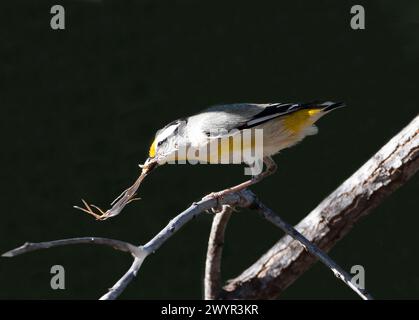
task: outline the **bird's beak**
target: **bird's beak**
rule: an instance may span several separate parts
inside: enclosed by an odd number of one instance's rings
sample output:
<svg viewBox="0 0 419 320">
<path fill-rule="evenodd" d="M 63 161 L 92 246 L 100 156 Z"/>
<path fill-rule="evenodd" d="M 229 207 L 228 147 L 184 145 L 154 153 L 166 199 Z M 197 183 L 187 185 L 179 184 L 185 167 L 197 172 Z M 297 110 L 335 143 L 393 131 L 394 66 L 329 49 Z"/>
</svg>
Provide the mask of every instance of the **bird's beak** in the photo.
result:
<svg viewBox="0 0 419 320">
<path fill-rule="evenodd" d="M 159 165 L 157 159 L 155 158 L 150 158 L 149 156 L 142 166 L 141 164 L 140 166 L 143 170 L 143 172 L 148 174 L 149 173 L 153 170 Z"/>
</svg>

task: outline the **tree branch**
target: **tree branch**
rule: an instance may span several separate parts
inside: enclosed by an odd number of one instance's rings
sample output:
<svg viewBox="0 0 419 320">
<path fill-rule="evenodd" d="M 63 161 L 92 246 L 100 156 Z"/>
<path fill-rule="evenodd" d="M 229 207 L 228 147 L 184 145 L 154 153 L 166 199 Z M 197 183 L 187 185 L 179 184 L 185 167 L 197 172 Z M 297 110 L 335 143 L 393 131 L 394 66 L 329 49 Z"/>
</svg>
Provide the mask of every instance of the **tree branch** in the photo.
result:
<svg viewBox="0 0 419 320">
<path fill-rule="evenodd" d="M 2 257 L 15 257 L 15 256 L 34 251 L 44 249 L 60 246 L 79 244 L 97 244 L 110 246 L 117 250 L 131 253 L 135 257 L 141 258 L 143 254 L 141 249 L 127 242 L 112 239 L 96 237 L 82 237 L 78 238 L 74 238 L 57 240 L 53 241 L 36 243 L 32 243 L 28 242 L 23 245 L 19 247 L 2 254 Z"/>
<path fill-rule="evenodd" d="M 108 293 L 101 297 L 102 300 L 114 299 L 120 295 L 129 283 L 136 275 L 144 259 L 148 256 L 149 252 L 143 249 L 143 247 L 138 247 L 127 242 L 112 239 L 96 237 L 82 237 L 76 238 L 58 240 L 38 243 L 27 243 L 17 248 L 2 254 L 2 257 L 12 257 L 37 250 L 48 249 L 54 247 L 69 245 L 86 244 L 95 244 L 111 246 L 113 248 L 117 250 L 130 253 L 134 257 L 134 261 L 131 267 L 123 277 L 110 289 Z"/>
<path fill-rule="evenodd" d="M 287 234 L 297 241 L 309 252 L 316 257 L 328 267 L 334 274 L 337 278 L 341 280 L 355 292 L 364 300 L 373 300 L 372 296 L 363 288 L 360 288 L 351 282 L 352 276 L 349 274 L 338 265 L 326 254 L 315 245 L 312 243 L 294 228 L 277 215 L 269 208 L 260 202 L 259 199 L 255 199 L 252 208 L 256 210 L 261 213 L 263 217 L 272 223 L 276 226 L 280 228 Z"/>
<path fill-rule="evenodd" d="M 36 243 L 26 243 L 22 246 L 4 253 L 1 257 L 12 257 L 33 251 L 66 245 L 83 244 L 100 244 L 110 246 L 118 250 L 131 253 L 134 258 L 134 260 L 130 268 L 114 286 L 104 295 L 99 299 L 104 300 L 112 300 L 117 298 L 131 281 L 135 278 L 143 262 L 148 255 L 153 253 L 177 231 L 193 218 L 201 213 L 214 208 L 228 204 L 228 205 L 244 207 L 248 206 L 251 200 L 246 192 L 226 195 L 223 199 L 216 199 L 209 197 L 204 197 L 201 201 L 194 203 L 187 209 L 170 221 L 167 226 L 160 231 L 156 236 L 143 246 L 136 246 L 124 241 L 95 237 L 86 237 L 66 239 Z"/>
<path fill-rule="evenodd" d="M 414 175 L 419 168 L 419 115 L 414 120 L 393 138 L 356 172 L 331 194 L 318 205 L 312 212 L 297 225 L 296 229 L 310 241 L 321 249 L 327 251 L 331 249 L 341 238 L 345 236 L 359 219 L 369 213 L 389 195 L 401 186 Z M 305 251 L 297 241 L 286 235 L 257 261 L 240 275 L 230 281 L 225 287 L 222 296 L 225 299 L 274 299 L 305 272 L 316 261 L 315 257 Z"/>
<path fill-rule="evenodd" d="M 131 253 L 134 258 L 133 264 L 125 274 L 101 299 L 116 299 L 137 274 L 143 261 L 149 254 L 153 253 L 177 231 L 193 218 L 205 211 L 226 205 L 242 207 L 250 207 L 261 212 L 265 218 L 281 228 L 290 235 L 283 238 L 276 245 L 240 276 L 230 282 L 224 289 L 221 297 L 230 299 L 253 298 L 274 298 L 310 267 L 317 257 L 324 263 L 349 286 L 364 298 L 371 298 L 365 291 L 360 290 L 349 281 L 349 276 L 315 245 L 324 250 L 328 250 L 347 233 L 356 221 L 380 203 L 388 195 L 409 179 L 419 168 L 419 140 L 418 136 L 419 116 L 388 143 L 371 159 L 324 201 L 297 226 L 298 232 L 258 201 L 252 192 L 246 190 L 236 193 L 228 194 L 221 198 L 206 197 L 192 205 L 169 222 L 167 226 L 145 245 L 137 247 L 129 243 L 112 239 L 89 237 L 68 239 L 37 243 L 27 243 L 20 247 L 5 253 L 2 257 L 11 257 L 36 250 L 65 245 L 93 243 L 107 245 L 119 250 Z M 209 290 L 209 295 L 213 295 L 219 274 L 219 263 L 215 258 L 216 263 L 212 274 L 214 287 Z M 221 220 L 214 232 L 224 234 Z M 216 248 L 214 257 L 221 257 L 221 250 Z M 307 248 L 311 255 L 304 250 L 303 246 Z M 214 234 L 214 245 L 217 237 Z"/>
<path fill-rule="evenodd" d="M 134 258 L 134 260 L 130 268 L 112 288 L 104 295 L 99 299 L 104 300 L 111 300 L 116 299 L 136 276 L 143 262 L 148 255 L 154 252 L 177 231 L 190 220 L 199 214 L 208 210 L 221 207 L 223 208 L 223 213 L 214 225 L 212 237 L 210 242 L 209 253 L 210 258 L 207 264 L 206 285 L 207 285 L 205 293 L 207 298 L 214 298 L 218 297 L 220 286 L 220 276 L 221 248 L 219 245 L 223 240 L 224 233 L 226 224 L 231 213 L 231 207 L 235 206 L 244 208 L 248 207 L 260 209 L 266 218 L 300 241 L 305 246 L 316 256 L 329 267 L 342 279 L 345 279 L 347 284 L 358 293 L 360 292 L 357 288 L 350 283 L 348 275 L 334 262 L 289 225 L 284 222 L 271 211 L 261 203 L 251 191 L 246 190 L 238 193 L 227 194 L 221 199 L 215 199 L 207 196 L 197 203 L 193 203 L 190 207 L 172 219 L 166 227 L 159 232 L 156 236 L 143 246 L 135 246 L 129 243 L 112 239 L 92 237 L 76 238 L 37 243 L 26 243 L 20 247 L 7 252 L 1 256 L 6 257 L 13 257 L 25 253 L 37 250 L 66 245 L 81 244 L 102 244 L 110 246 L 118 250 L 131 253 Z M 363 298 L 371 298 L 368 294 L 364 292 Z"/>
<path fill-rule="evenodd" d="M 205 267 L 204 288 L 204 300 L 213 300 L 218 298 L 221 290 L 221 262 L 224 240 L 225 229 L 233 211 L 233 207 L 225 205 L 222 209 L 222 211 L 215 214 L 213 220 L 208 244 Z"/>
</svg>

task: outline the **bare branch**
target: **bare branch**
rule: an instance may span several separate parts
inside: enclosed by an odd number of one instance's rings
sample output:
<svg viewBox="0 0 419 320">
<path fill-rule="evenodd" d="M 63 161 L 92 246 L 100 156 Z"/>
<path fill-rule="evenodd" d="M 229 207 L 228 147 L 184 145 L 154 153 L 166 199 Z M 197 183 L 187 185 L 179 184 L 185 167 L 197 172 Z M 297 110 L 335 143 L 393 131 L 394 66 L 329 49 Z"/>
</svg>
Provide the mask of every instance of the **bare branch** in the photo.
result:
<svg viewBox="0 0 419 320">
<path fill-rule="evenodd" d="M 356 172 L 322 202 L 305 218 L 295 228 L 314 244 L 323 250 L 328 251 L 343 237 L 347 234 L 356 222 L 363 216 L 367 215 L 389 195 L 401 186 L 414 175 L 419 168 L 419 115 L 412 122 L 393 138 Z M 307 270 L 316 260 L 313 256 L 304 250 L 297 241 L 286 235 L 257 261 L 240 275 L 229 282 L 224 288 L 223 299 L 274 299 Z"/>
<path fill-rule="evenodd" d="M 110 289 L 108 293 L 101 297 L 102 300 L 114 299 L 119 296 L 136 275 L 146 257 L 148 256 L 149 252 L 140 247 L 138 247 L 127 242 L 112 239 L 96 237 L 81 237 L 79 238 L 75 238 L 58 240 L 38 243 L 26 243 L 20 247 L 7 252 L 2 255 L 2 257 L 12 257 L 33 251 L 68 245 L 87 244 L 95 244 L 111 246 L 113 248 L 117 250 L 130 253 L 134 257 L 134 261 L 132 265 L 125 275 Z"/>
<path fill-rule="evenodd" d="M 138 247 L 126 242 L 106 238 L 88 237 L 67 239 L 37 243 L 26 243 L 20 247 L 7 252 L 1 256 L 6 257 L 13 257 L 25 253 L 37 250 L 50 248 L 58 246 L 80 244 L 101 244 L 110 246 L 118 250 L 131 253 L 135 259 L 130 268 L 116 284 L 104 295 L 99 299 L 104 300 L 111 300 L 116 299 L 136 276 L 145 258 L 151 253 L 153 253 L 177 231 L 184 225 L 197 215 L 208 210 L 222 206 L 223 208 L 223 213 L 216 217 L 209 247 L 206 274 L 206 285 L 205 296 L 209 299 L 213 299 L 219 296 L 220 282 L 220 267 L 222 250 L 221 245 L 223 241 L 225 228 L 226 224 L 231 213 L 231 206 L 258 208 L 266 218 L 281 228 L 303 244 L 312 254 L 316 256 L 330 268 L 338 276 L 342 279 L 354 290 L 364 298 L 370 298 L 369 294 L 360 291 L 350 283 L 350 277 L 335 263 L 326 255 L 289 225 L 284 222 L 269 209 L 262 204 L 251 191 L 246 190 L 239 193 L 229 194 L 220 199 L 215 199 L 211 197 L 204 197 L 201 201 L 194 203 L 187 209 L 171 220 L 167 226 L 145 245 Z"/>
<path fill-rule="evenodd" d="M 125 252 L 131 253 L 134 257 L 133 264 L 125 274 L 101 299 L 116 299 L 137 274 L 145 258 L 156 250 L 184 225 L 202 212 L 227 205 L 241 207 L 248 207 L 259 210 L 264 217 L 285 231 L 290 235 L 283 238 L 251 267 L 225 287 L 221 297 L 230 299 L 253 298 L 274 298 L 300 275 L 307 270 L 317 257 L 351 288 L 364 298 L 372 298 L 366 293 L 351 284 L 349 275 L 320 250 L 328 250 L 349 231 L 352 226 L 361 216 L 365 215 L 388 195 L 409 179 L 419 169 L 419 140 L 418 136 L 419 116 L 386 145 L 371 159 L 324 201 L 294 229 L 257 200 L 254 194 L 247 190 L 226 195 L 221 198 L 206 197 L 192 205 L 169 222 L 167 226 L 145 245 L 137 247 L 129 243 L 112 239 L 89 237 L 68 239 L 37 243 L 27 243 L 20 247 L 5 253 L 2 257 L 11 257 L 32 251 L 65 245 L 80 244 L 103 244 Z M 208 296 L 214 296 L 219 276 L 219 262 L 217 256 L 221 257 L 221 250 L 217 251 L 213 260 L 214 266 L 210 266 L 214 271 L 210 277 L 213 286 L 209 291 Z M 121 199 L 121 208 L 132 200 L 134 192 L 130 187 L 114 205 Z M 222 227 L 214 227 L 218 233 L 225 233 Z M 308 253 L 302 247 L 307 247 Z"/>
<path fill-rule="evenodd" d="M 147 251 L 152 252 L 156 251 L 160 246 L 185 224 L 193 218 L 205 211 L 225 205 L 243 207 L 247 207 L 252 202 L 253 198 L 252 193 L 246 190 L 244 191 L 225 195 L 223 198 L 217 199 L 206 196 L 201 201 L 194 203 L 187 209 L 170 221 L 168 225 L 151 240 L 143 246 Z"/>
<path fill-rule="evenodd" d="M 323 263 L 332 271 L 337 278 L 341 280 L 364 300 L 372 300 L 373 298 L 365 289 L 359 288 L 351 282 L 351 275 L 349 274 L 338 265 L 325 253 L 307 239 L 293 227 L 283 220 L 270 209 L 263 204 L 250 190 L 246 192 L 247 199 L 246 206 L 261 213 L 263 217 L 281 229 L 299 243 L 300 248 L 305 248 L 315 257 Z M 205 299 L 218 299 L 224 296 L 220 289 L 220 267 L 221 263 L 222 247 L 224 239 L 224 234 L 226 225 L 231 215 L 231 209 L 227 211 L 228 207 L 224 206 L 222 212 L 217 214 L 214 219 L 211 231 L 207 254 L 206 266 L 204 283 L 205 295 Z"/>
<path fill-rule="evenodd" d="M 4 253 L 1 257 L 14 257 L 18 255 L 37 250 L 50 248 L 59 246 L 79 244 L 101 244 L 110 246 L 118 250 L 131 253 L 135 259 L 130 268 L 116 284 L 104 295 L 99 299 L 104 300 L 112 300 L 117 298 L 131 281 L 135 278 L 145 258 L 151 253 L 153 253 L 177 231 L 184 225 L 199 214 L 208 210 L 227 204 L 235 206 L 235 205 L 244 207 L 248 206 L 252 199 L 246 190 L 240 193 L 230 194 L 221 199 L 215 199 L 211 197 L 204 197 L 201 201 L 194 203 L 187 209 L 170 221 L 168 225 L 146 244 L 138 247 L 127 242 L 105 238 L 91 237 L 86 237 L 66 239 L 36 243 L 26 243 L 20 247 Z"/>
<path fill-rule="evenodd" d="M 217 299 L 219 296 L 221 288 L 221 262 L 224 240 L 225 230 L 233 209 L 231 206 L 224 205 L 221 212 L 216 213 L 214 216 L 208 244 L 205 267 L 204 288 L 204 299 L 209 300 Z"/>
<path fill-rule="evenodd" d="M 44 242 L 36 243 L 32 243 L 28 242 L 21 246 L 12 250 L 2 254 L 2 257 L 15 257 L 15 256 L 34 251 L 44 249 L 48 249 L 54 247 L 69 245 L 82 244 L 97 244 L 110 246 L 117 250 L 131 253 L 135 257 L 141 257 L 142 255 L 141 249 L 127 242 L 112 239 L 96 237 L 82 237 L 78 238 L 74 238 L 66 239 Z"/>
<path fill-rule="evenodd" d="M 322 262 L 332 271 L 337 278 L 341 280 L 355 292 L 364 300 L 372 300 L 373 298 L 365 289 L 357 287 L 356 285 L 351 282 L 352 276 L 349 274 L 338 265 L 325 253 L 312 243 L 300 233 L 290 225 L 286 222 L 279 216 L 274 213 L 271 209 L 267 207 L 263 204 L 257 199 L 255 199 L 254 204 L 251 208 L 256 210 L 262 214 L 264 218 L 283 230 L 283 231 L 294 239 L 300 242 L 301 245 Z"/>
<path fill-rule="evenodd" d="M 101 297 L 100 300 L 115 300 L 125 289 L 128 285 L 136 276 L 144 260 L 144 259 L 135 258 L 131 266 L 127 272 L 122 276 L 120 280 L 117 281 L 113 287 L 108 290 L 108 292 Z"/>
</svg>

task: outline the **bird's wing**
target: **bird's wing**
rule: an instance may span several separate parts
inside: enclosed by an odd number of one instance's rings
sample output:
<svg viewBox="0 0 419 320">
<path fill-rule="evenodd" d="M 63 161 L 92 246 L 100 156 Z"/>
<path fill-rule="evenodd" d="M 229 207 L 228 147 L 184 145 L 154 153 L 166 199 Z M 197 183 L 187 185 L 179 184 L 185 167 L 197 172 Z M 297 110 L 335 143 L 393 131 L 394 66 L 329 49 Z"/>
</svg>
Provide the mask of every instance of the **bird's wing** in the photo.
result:
<svg viewBox="0 0 419 320">
<path fill-rule="evenodd" d="M 273 119 L 304 109 L 320 108 L 326 110 L 344 105 L 341 103 L 312 101 L 307 103 L 274 103 L 264 104 L 244 103 L 224 105 L 217 105 L 209 108 L 194 116 L 188 117 L 190 131 L 188 133 L 190 141 L 195 145 L 199 144 L 211 138 L 220 138 L 230 136 L 241 130 L 255 127 Z"/>
<path fill-rule="evenodd" d="M 198 145 L 209 139 L 226 137 L 234 134 L 246 127 L 251 127 L 247 124 L 258 117 L 258 114 L 265 115 L 268 109 L 271 110 L 279 104 L 263 104 L 241 103 L 239 104 L 219 105 L 213 106 L 187 119 L 189 131 L 188 136 L 193 145 Z"/>
<path fill-rule="evenodd" d="M 288 103 L 277 103 L 273 104 L 268 104 L 262 111 L 256 114 L 251 118 L 247 121 L 241 125 L 236 128 L 240 130 L 251 128 L 262 124 L 274 118 L 280 117 L 290 113 L 292 113 L 302 109 L 307 108 L 309 104 L 295 103 L 296 104 Z"/>
<path fill-rule="evenodd" d="M 201 113 L 195 118 L 191 116 L 190 121 L 196 121 L 197 127 L 208 136 L 214 136 L 210 133 L 220 131 L 220 136 L 223 136 L 222 131 L 229 132 L 234 129 L 241 130 L 254 127 L 277 117 L 305 108 L 307 104 L 276 103 L 262 104 L 243 103 L 241 104 L 219 105 L 208 108 Z"/>
<path fill-rule="evenodd" d="M 311 101 L 313 102 L 301 103 L 280 103 L 265 105 L 262 111 L 256 114 L 250 119 L 245 123 L 239 126 L 238 129 L 241 130 L 254 127 L 262 124 L 274 118 L 280 117 L 303 109 L 320 109 L 324 111 L 329 111 L 346 105 L 342 102 L 322 101 Z"/>
</svg>

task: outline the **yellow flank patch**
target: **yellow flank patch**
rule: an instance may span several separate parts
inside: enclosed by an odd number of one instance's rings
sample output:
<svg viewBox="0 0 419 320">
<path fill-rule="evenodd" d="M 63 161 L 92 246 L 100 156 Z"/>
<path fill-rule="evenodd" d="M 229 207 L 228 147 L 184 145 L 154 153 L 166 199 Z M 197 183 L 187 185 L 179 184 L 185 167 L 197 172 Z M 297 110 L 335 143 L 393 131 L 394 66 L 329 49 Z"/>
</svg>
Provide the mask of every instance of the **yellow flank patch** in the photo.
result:
<svg viewBox="0 0 419 320">
<path fill-rule="evenodd" d="M 299 132 L 305 128 L 313 124 L 314 122 L 312 117 L 319 113 L 322 109 L 307 109 L 303 110 L 300 110 L 285 116 L 284 121 L 285 128 L 292 132 L 297 133 Z"/>
<path fill-rule="evenodd" d="M 156 154 L 156 141 L 154 140 L 150 147 L 149 152 L 149 156 L 150 158 L 154 158 Z"/>
</svg>

